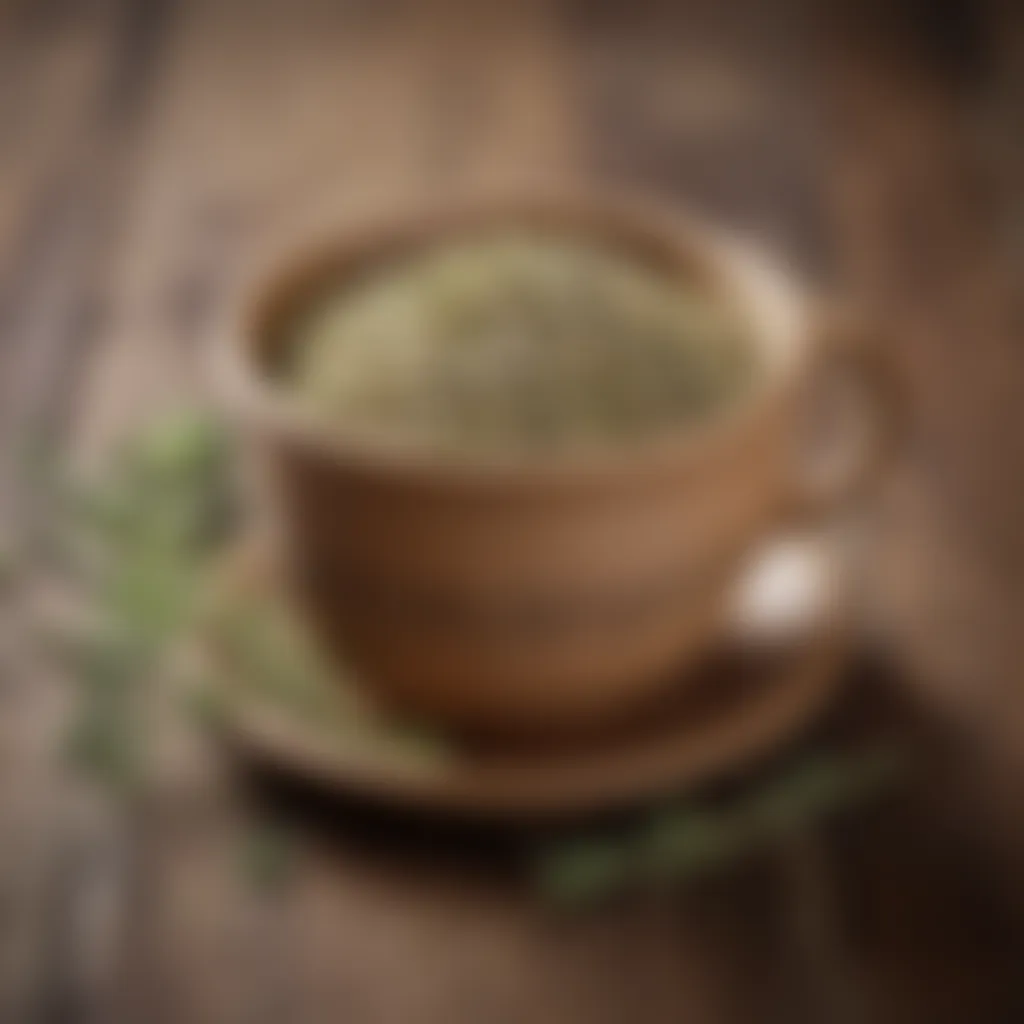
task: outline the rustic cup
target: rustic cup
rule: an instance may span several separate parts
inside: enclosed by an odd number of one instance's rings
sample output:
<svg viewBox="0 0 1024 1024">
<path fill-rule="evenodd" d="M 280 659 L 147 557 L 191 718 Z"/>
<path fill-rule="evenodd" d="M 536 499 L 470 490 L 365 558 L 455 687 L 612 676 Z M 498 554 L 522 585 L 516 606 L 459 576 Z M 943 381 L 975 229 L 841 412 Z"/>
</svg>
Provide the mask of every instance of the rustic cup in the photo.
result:
<svg viewBox="0 0 1024 1024">
<path fill-rule="evenodd" d="M 241 287 L 218 347 L 218 376 L 269 470 L 286 565 L 313 623 L 381 699 L 406 714 L 481 733 L 512 736 L 598 727 L 630 712 L 668 684 L 684 685 L 686 668 L 723 638 L 736 584 L 748 556 L 774 536 L 796 509 L 836 496 L 878 460 L 886 417 L 873 416 L 868 438 L 825 489 L 809 484 L 799 453 L 813 394 L 820 394 L 823 365 L 866 365 L 849 329 L 826 328 L 790 275 L 748 244 L 683 213 L 616 196 L 490 196 L 328 223 L 282 248 Z M 570 456 L 519 458 L 442 457 L 413 445 L 351 436 L 315 420 L 274 376 L 286 335 L 280 328 L 328 280 L 338 281 L 424 243 L 502 224 L 545 226 L 609 242 L 720 293 L 741 315 L 764 366 L 751 392 L 727 412 L 668 437 Z M 874 410 L 886 408 L 876 374 L 857 375 Z"/>
</svg>

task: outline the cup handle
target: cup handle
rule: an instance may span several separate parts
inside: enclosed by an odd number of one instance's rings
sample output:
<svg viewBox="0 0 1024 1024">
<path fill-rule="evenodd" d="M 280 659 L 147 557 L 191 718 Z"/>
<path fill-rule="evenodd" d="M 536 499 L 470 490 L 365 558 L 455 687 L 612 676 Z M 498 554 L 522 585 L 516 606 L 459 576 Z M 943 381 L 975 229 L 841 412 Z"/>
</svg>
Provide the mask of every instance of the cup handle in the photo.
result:
<svg viewBox="0 0 1024 1024">
<path fill-rule="evenodd" d="M 822 317 L 818 333 L 818 357 L 804 405 L 806 414 L 798 432 L 793 485 L 794 514 L 797 520 L 820 520 L 869 489 L 887 465 L 900 432 L 901 389 L 888 354 L 871 338 L 868 328 L 845 315 L 833 312 Z"/>
</svg>

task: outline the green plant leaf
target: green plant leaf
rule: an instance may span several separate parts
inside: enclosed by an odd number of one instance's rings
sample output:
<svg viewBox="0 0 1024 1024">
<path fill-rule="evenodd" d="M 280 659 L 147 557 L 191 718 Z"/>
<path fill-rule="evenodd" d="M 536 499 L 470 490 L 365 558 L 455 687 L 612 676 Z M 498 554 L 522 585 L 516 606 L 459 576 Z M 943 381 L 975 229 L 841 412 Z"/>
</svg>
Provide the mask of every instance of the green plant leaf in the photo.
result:
<svg viewBox="0 0 1024 1024">
<path fill-rule="evenodd" d="M 239 863 L 242 879 L 256 890 L 265 893 L 281 892 L 293 878 L 297 861 L 298 845 L 294 835 L 279 825 L 262 823 L 249 830 L 245 836 L 240 852 Z"/>
<path fill-rule="evenodd" d="M 632 868 L 628 846 L 620 843 L 595 841 L 579 841 L 551 852 L 540 860 L 537 877 L 541 891 L 557 904 L 575 906 L 591 903 L 613 891 L 629 878 Z"/>
</svg>

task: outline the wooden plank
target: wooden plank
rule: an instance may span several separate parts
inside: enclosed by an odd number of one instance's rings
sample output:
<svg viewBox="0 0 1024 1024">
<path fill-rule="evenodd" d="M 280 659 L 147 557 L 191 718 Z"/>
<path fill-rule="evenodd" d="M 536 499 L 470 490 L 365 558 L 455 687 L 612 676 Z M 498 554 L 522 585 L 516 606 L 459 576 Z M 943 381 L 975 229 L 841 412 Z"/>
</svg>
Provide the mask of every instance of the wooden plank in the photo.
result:
<svg viewBox="0 0 1024 1024">
<path fill-rule="evenodd" d="M 762 868 L 694 891 L 687 897 L 673 896 L 631 901 L 577 915 L 544 904 L 482 852 L 475 857 L 435 834 L 423 849 L 396 830 L 389 838 L 360 843 L 350 830 L 334 850 L 318 843 L 309 851 L 290 901 L 285 923 L 301 956 L 293 957 L 299 1003 L 292 1009 L 300 1019 L 317 1022 L 335 1019 L 445 1021 L 506 1020 L 626 1022 L 640 1013 L 646 1022 L 677 1021 L 681 1013 L 699 1020 L 796 1022 L 805 1018 L 786 996 L 786 980 L 773 972 L 779 957 L 765 956 L 780 939 L 773 889 Z"/>
<path fill-rule="evenodd" d="M 29 278 L 26 282 L 12 281 L 17 303 L 9 318 L 0 384 L 0 421 L 6 454 L 26 436 L 55 426 L 63 413 L 76 369 L 88 355 L 92 331 L 96 328 L 95 277 L 105 265 L 105 251 L 117 230 L 116 212 L 121 193 L 128 187 L 132 169 L 124 148 L 135 109 L 145 91 L 145 80 L 139 78 L 139 60 L 149 57 L 151 35 L 159 30 L 162 5 L 147 5 L 144 18 L 132 4 L 111 12 L 96 27 L 113 51 L 105 64 L 74 147 L 69 153 L 41 231 L 36 254 L 26 254 L 22 261 Z M 156 68 L 156 61 L 145 64 L 147 74 Z M 130 93 L 130 103 L 121 97 Z"/>
<path fill-rule="evenodd" d="M 796 264 L 807 275 L 820 275 L 829 268 L 828 239 L 821 186 L 824 152 L 815 86 L 820 69 L 815 58 L 812 6 L 797 0 L 779 0 L 750 9 L 736 3 L 606 4 L 594 13 L 583 7 L 571 8 L 582 119 L 590 170 L 611 182 L 654 191 L 687 203 L 758 238 Z"/>
<path fill-rule="evenodd" d="M 0 350 L 0 372 L 9 377 L 12 351 L 24 329 L 30 301 L 62 240 L 78 188 L 79 165 L 95 127 L 96 109 L 107 83 L 108 68 L 116 42 L 115 21 L 100 10 L 89 18 L 44 20 L 28 33 L 19 27 L 29 18 L 24 10 L 20 19 L 10 17 L 10 35 L 0 35 L 0 184 L 0 316 L 5 327 Z"/>
<path fill-rule="evenodd" d="M 1009 110 L 1019 107 L 1020 84 L 995 55 L 1021 35 L 1004 17 L 985 22 L 980 8 L 943 4 L 949 20 L 912 18 L 908 5 L 847 7 L 830 51 L 835 122 L 832 156 L 837 251 L 848 286 L 884 325 L 885 340 L 906 381 L 910 430 L 904 463 L 883 503 L 876 546 L 873 604 L 924 708 L 943 717 L 958 739 L 944 761 L 947 777 L 940 819 L 956 836 L 966 863 L 940 867 L 936 852 L 954 845 L 950 835 L 927 844 L 916 869 L 946 870 L 958 885 L 910 877 L 897 893 L 866 872 L 848 887 L 876 885 L 871 938 L 861 940 L 886 960 L 872 965 L 883 1020 L 1011 1019 L 1020 1013 L 1021 990 L 1004 958 L 1020 956 L 1020 916 L 1004 904 L 1018 885 L 1021 817 L 1009 792 L 1019 774 L 1022 699 L 1017 679 L 1024 652 L 1019 628 L 1024 601 L 1020 572 L 1021 481 L 1016 446 L 1022 424 L 1019 274 L 1005 228 L 1020 200 L 1020 185 L 1011 174 Z M 946 916 L 980 931 L 959 953 Z M 903 834 L 893 839 L 892 856 L 909 857 L 920 838 Z M 971 959 L 967 946 L 986 949 L 980 963 Z"/>
<path fill-rule="evenodd" d="M 96 282 L 102 278 L 119 216 L 120 192 L 131 181 L 130 134 L 145 85 L 137 60 L 153 57 L 151 21 L 137 20 L 135 6 L 107 4 L 83 10 L 81 19 L 59 4 L 40 12 L 41 26 L 56 25 L 52 59 L 28 64 L 14 91 L 20 102 L 32 101 L 32 115 L 24 124 L 19 151 L 29 164 L 4 164 L 17 172 L 6 178 L 8 199 L 16 206 L 19 188 L 36 173 L 54 188 L 43 194 L 42 223 L 27 222 L 28 238 L 4 282 L 9 298 L 0 376 L 2 393 L 4 526 L 7 536 L 38 512 L 20 477 L 21 454 L 28 439 L 49 436 L 64 454 L 67 402 L 78 368 L 86 361 L 94 318 Z M 0 963 L 0 1018 L 18 1020 L 101 1018 L 109 980 L 103 960 L 110 945 L 110 916 L 116 909 L 116 857 L 103 853 L 116 833 L 99 814 L 87 814 L 80 794 L 60 763 L 61 738 L 69 707 L 65 684 L 41 663 L 15 620 L 5 640 L 2 755 L 6 766 L 0 796 L 4 831 L 18 837 L 1 874 L 6 915 Z M 48 48 L 41 40 L 36 48 L 45 57 Z"/>
<path fill-rule="evenodd" d="M 837 108 L 842 116 L 835 137 L 835 210 L 839 242 L 848 284 L 877 315 L 907 384 L 912 467 L 894 495 L 882 558 L 903 609 L 885 607 L 894 623 L 913 617 L 924 673 L 951 697 L 1019 723 L 1019 700 L 998 680 L 1020 663 L 1019 611 L 1022 607 L 1018 524 L 1024 511 L 1015 437 L 1020 433 L 1021 352 L 1012 266 L 994 231 L 1016 199 L 992 189 L 985 160 L 978 149 L 978 121 L 984 110 L 922 59 L 870 49 L 846 35 L 837 62 Z M 965 671 L 974 677 L 968 685 L 955 678 Z"/>
<path fill-rule="evenodd" d="M 40 277 L 50 270 L 66 226 L 66 200 L 74 191 L 74 159 L 80 151 L 105 81 L 106 66 L 114 45 L 113 23 L 100 14 L 81 24 L 34 22 L 30 11 L 9 6 L 3 11 L 10 34 L 2 36 L 4 86 L 0 106 L 5 142 L 0 168 L 0 289 L 4 326 L 0 373 L 11 386 L 11 354 L 24 343 L 32 315 L 29 293 L 39 292 Z M 30 1020 L 35 1013 L 40 951 L 45 945 L 52 883 L 62 870 L 61 783 L 54 766 L 54 721 L 60 719 L 62 700 L 55 688 L 35 684 L 36 665 L 27 660 L 18 621 L 9 604 L 5 610 L 0 671 L 0 761 L 3 767 L 0 789 L 0 814 L 5 840 L 0 861 L 0 897 L 5 925 L 0 930 L 0 1019 Z M 7 461 L 2 485 L 4 537 L 10 538 L 16 484 Z M 21 442 L 19 436 L 4 436 L 4 454 L 9 457 Z M 34 27 L 26 35 L 26 21 Z"/>
<path fill-rule="evenodd" d="M 416 52 L 416 36 L 400 34 L 384 53 L 360 50 L 377 28 L 359 24 L 343 35 L 326 40 L 291 7 L 266 5 L 252 19 L 226 7 L 196 4 L 185 11 L 179 44 L 137 162 L 137 186 L 130 198 L 134 214 L 116 250 L 106 278 L 108 315 L 74 411 L 76 442 L 90 454 L 98 453 L 160 404 L 195 399 L 203 388 L 200 358 L 208 321 L 189 295 L 190 280 L 208 291 L 197 305 L 208 312 L 239 253 L 231 224 L 258 225 L 284 193 L 293 194 L 297 176 L 309 180 L 332 170 L 338 111 L 325 112 L 321 99 L 336 87 L 364 89 L 376 83 L 396 100 L 391 124 L 380 132 L 354 96 L 340 127 L 363 142 L 351 164 L 394 165 L 400 176 L 421 163 L 416 95 L 421 83 L 392 74 Z M 121 942 L 107 952 L 120 959 L 106 967 L 115 977 L 126 1019 L 252 1020 L 264 1016 L 263 1002 L 273 999 L 274 966 L 283 953 L 283 938 L 238 881 L 238 861 L 246 827 L 237 809 L 217 798 L 216 765 L 198 768 L 195 748 L 162 764 L 167 789 L 180 792 L 182 772 L 194 771 L 202 779 L 170 802 L 186 804 L 188 820 L 209 815 L 208 827 L 175 826 L 176 814 L 152 807 L 143 830 L 124 838 L 147 885 L 144 897 L 133 888 L 121 898 Z M 271 82 L 264 73 L 271 62 L 282 75 Z M 179 306 L 183 293 L 192 308 Z"/>
<path fill-rule="evenodd" d="M 29 277 L 34 253 L 38 250 L 47 217 L 52 220 L 59 193 L 67 189 L 72 160 L 81 150 L 84 133 L 91 130 L 91 113 L 108 64 L 113 39 L 109 19 L 98 16 L 78 19 L 58 18 L 25 31 L 28 11 L 15 12 L 14 5 L 7 5 L 8 27 L 0 27 L 0 240 L 0 278 L 4 285 L 0 301 L 7 316 L 15 295 Z"/>
</svg>

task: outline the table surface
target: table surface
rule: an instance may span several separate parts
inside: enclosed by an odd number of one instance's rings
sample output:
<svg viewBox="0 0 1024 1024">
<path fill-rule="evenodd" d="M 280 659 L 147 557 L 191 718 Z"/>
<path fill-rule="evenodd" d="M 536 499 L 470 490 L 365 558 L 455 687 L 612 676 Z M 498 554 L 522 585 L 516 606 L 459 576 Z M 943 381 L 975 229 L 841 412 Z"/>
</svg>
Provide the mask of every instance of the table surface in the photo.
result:
<svg viewBox="0 0 1024 1024">
<path fill-rule="evenodd" d="M 1022 332 L 1024 20 L 1005 3 L 738 4 L 413 2 L 14 0 L 0 4 L 0 438 L 6 508 L 16 496 L 15 453 L 26 438 L 44 435 L 86 460 L 155 409 L 208 392 L 202 361 L 220 299 L 263 235 L 307 201 L 363 202 L 392 190 L 443 193 L 490 180 L 550 177 L 634 186 L 693 203 L 763 238 L 816 282 L 855 297 L 874 313 L 908 390 L 904 456 L 879 504 L 871 602 L 890 645 L 885 669 L 853 674 L 857 690 L 898 694 L 942 741 L 935 771 L 917 795 L 802 839 L 685 891 L 647 895 L 572 916 L 555 910 L 505 867 L 492 842 L 350 811 L 290 811 L 301 839 L 293 878 L 270 894 L 239 879 L 238 851 L 265 808 L 198 738 L 179 736 L 162 786 L 128 816 L 79 794 L 52 756 L 69 697 L 24 651 L 11 618 L 0 619 L 0 1021 L 251 1022 L 699 1021 L 1001 1022 L 1024 1018 L 1024 846 L 1015 788 L 1023 733 L 1024 355 Z"/>
</svg>

